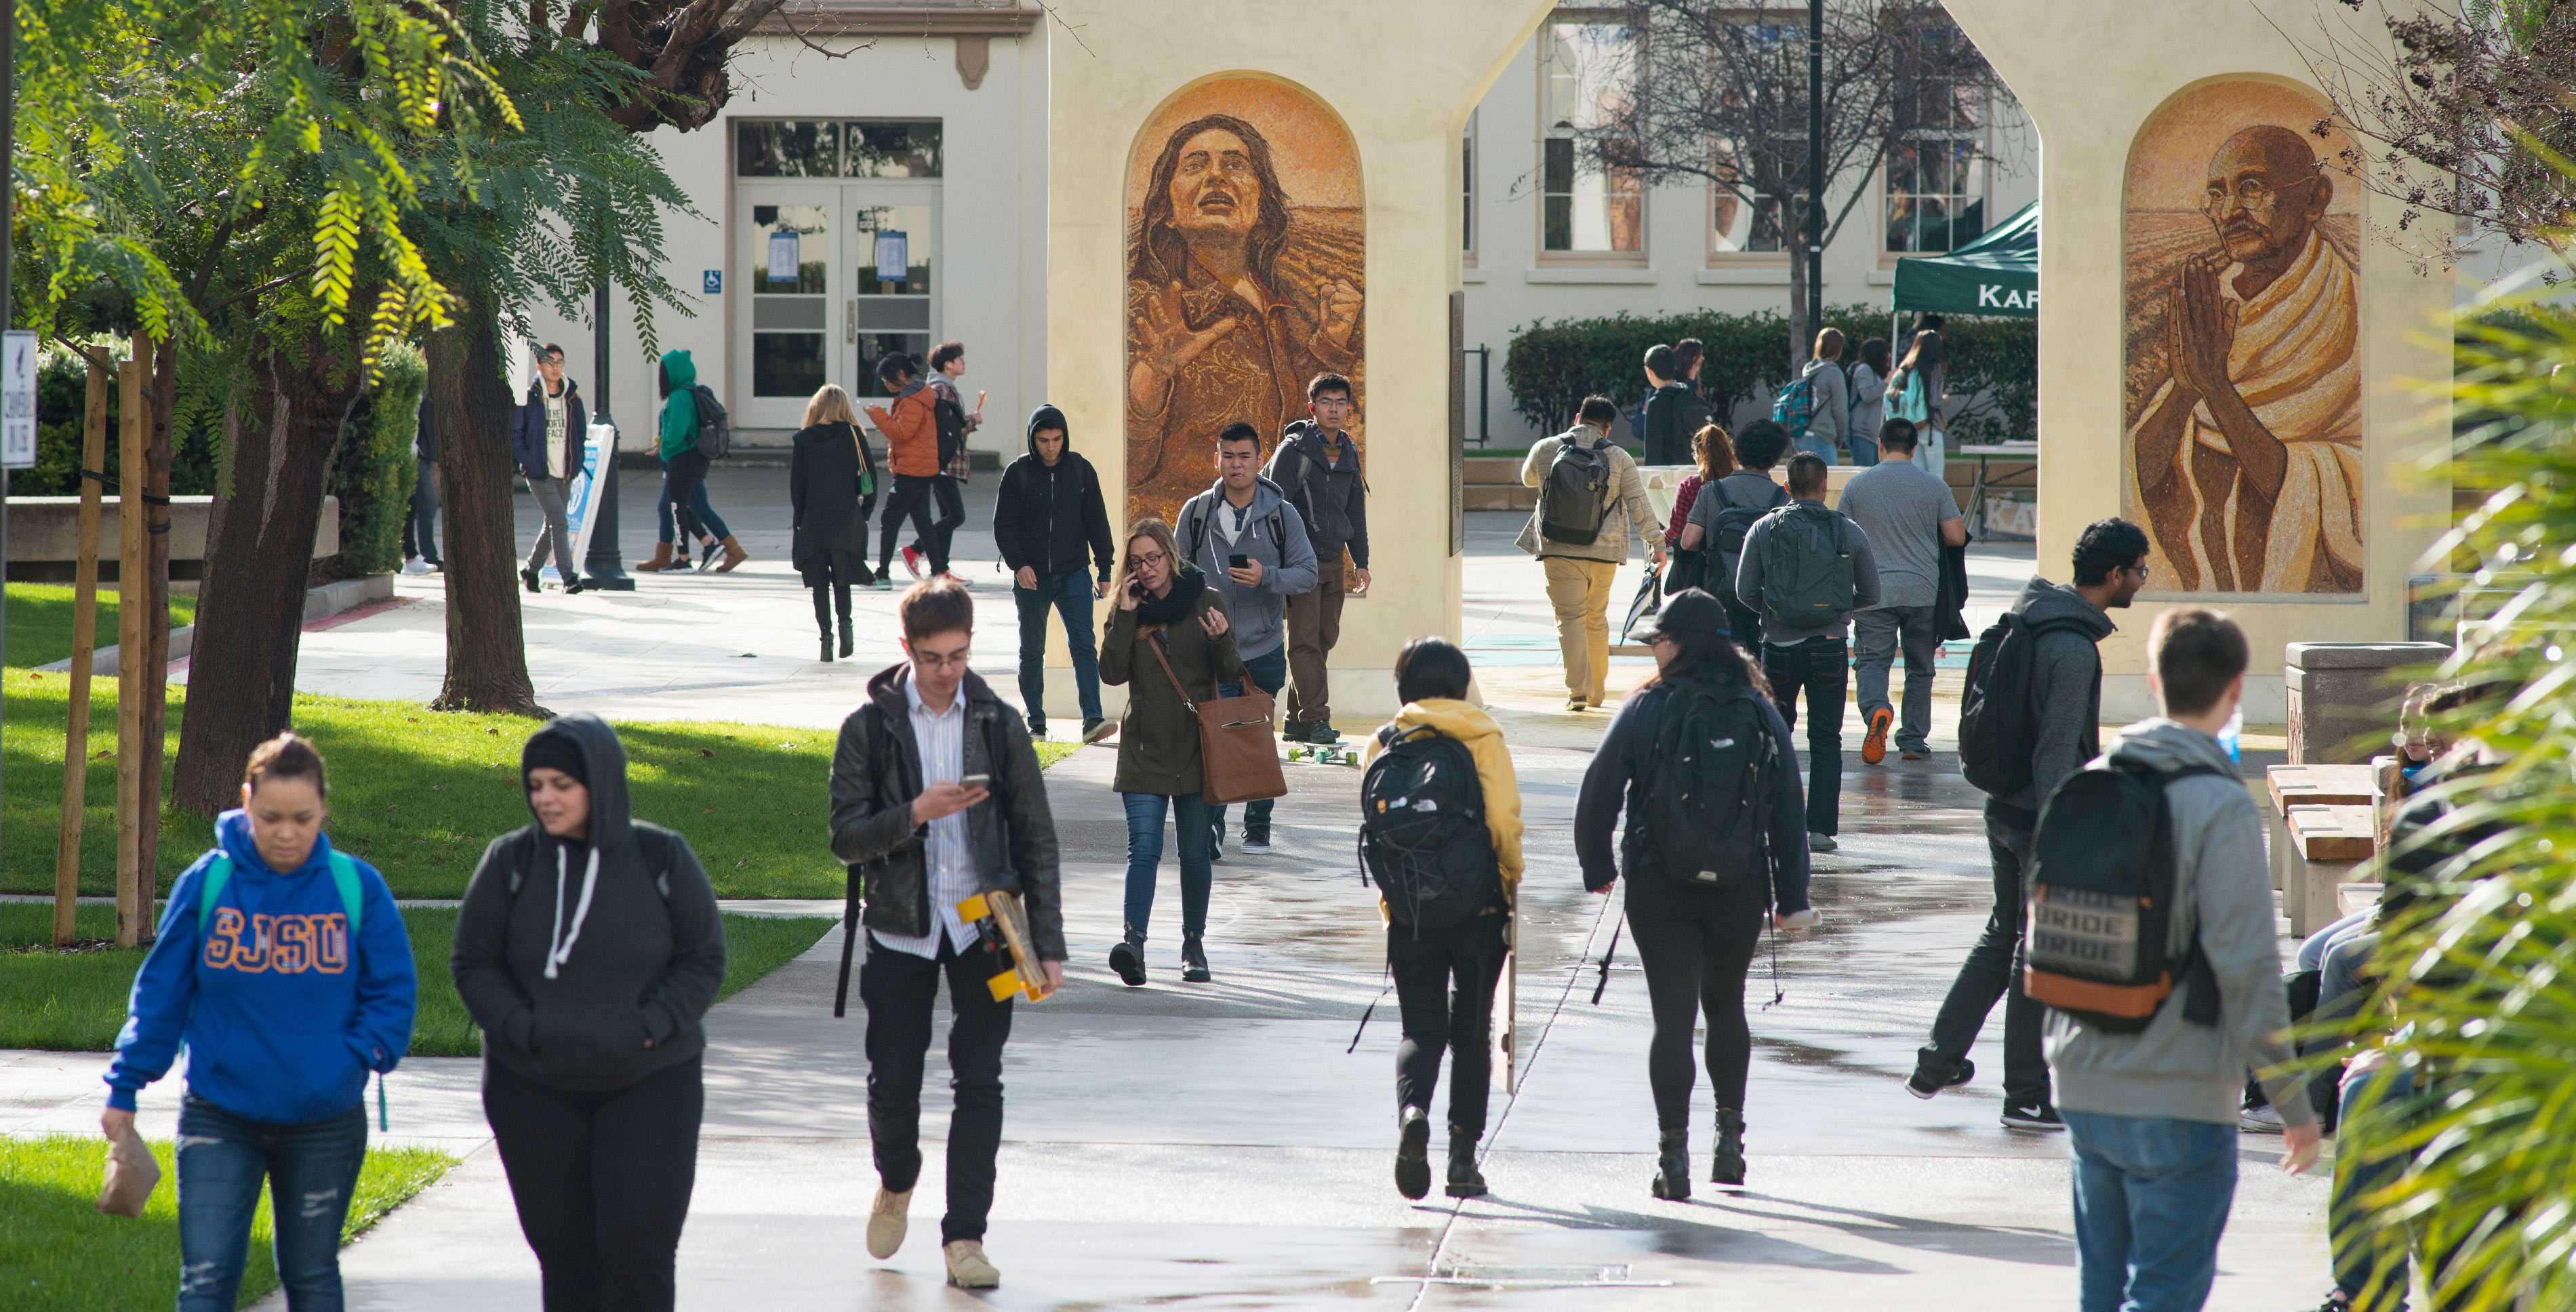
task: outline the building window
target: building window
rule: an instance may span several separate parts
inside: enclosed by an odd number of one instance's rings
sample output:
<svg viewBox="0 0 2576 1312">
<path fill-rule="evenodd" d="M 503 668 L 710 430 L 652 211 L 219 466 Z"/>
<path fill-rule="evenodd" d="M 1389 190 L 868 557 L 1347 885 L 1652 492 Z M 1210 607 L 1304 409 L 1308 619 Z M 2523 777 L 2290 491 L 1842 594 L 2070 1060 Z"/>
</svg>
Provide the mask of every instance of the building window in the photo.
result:
<svg viewBox="0 0 2576 1312">
<path fill-rule="evenodd" d="M 771 178 L 941 178 L 943 125 L 936 121 L 782 121 L 736 120 L 736 176 Z"/>
<path fill-rule="evenodd" d="M 1946 253 L 1982 235 L 1984 225 L 1983 90 L 1948 76 L 1919 75 L 1901 79 L 1893 100 L 1898 144 L 1887 164 L 1885 189 L 1886 249 L 1890 254 Z M 1944 27 L 1925 33 L 1926 45 L 1941 51 L 1967 39 L 1957 29 Z"/>
<path fill-rule="evenodd" d="M 1597 19 L 1554 19 L 1543 28 L 1540 56 L 1542 130 L 1541 151 L 1541 252 L 1548 254 L 1629 257 L 1621 262 L 1641 262 L 1644 251 L 1643 188 L 1634 170 L 1606 168 L 1585 158 L 1578 139 L 1616 124 L 1629 107 L 1637 81 L 1637 33 L 1625 24 Z"/>
<path fill-rule="evenodd" d="M 1463 262 L 1472 267 L 1476 262 L 1476 114 L 1472 109 L 1461 138 L 1462 184 L 1462 208 L 1461 213 Z"/>
</svg>

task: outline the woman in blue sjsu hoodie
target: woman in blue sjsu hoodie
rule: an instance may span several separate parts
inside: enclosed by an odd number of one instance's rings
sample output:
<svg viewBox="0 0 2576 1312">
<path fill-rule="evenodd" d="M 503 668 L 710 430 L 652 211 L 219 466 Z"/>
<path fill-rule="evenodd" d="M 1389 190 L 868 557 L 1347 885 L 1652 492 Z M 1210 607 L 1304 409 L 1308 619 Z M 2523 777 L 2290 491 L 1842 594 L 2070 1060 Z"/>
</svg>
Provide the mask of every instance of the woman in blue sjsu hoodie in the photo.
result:
<svg viewBox="0 0 2576 1312">
<path fill-rule="evenodd" d="M 170 891 L 155 943 L 137 977 L 113 1064 L 102 1126 L 112 1141 L 132 1127 L 138 1089 L 166 1074 L 183 1043 L 189 1056 L 177 1155 L 178 1218 L 182 1260 L 179 1312 L 229 1312 L 234 1307 L 260 1187 L 273 1180 L 275 1261 L 292 1312 L 338 1312 L 343 1303 L 337 1257 L 342 1226 L 365 1153 L 364 1086 L 369 1073 L 391 1071 L 408 1047 L 415 1014 L 415 976 L 409 943 L 390 890 L 372 866 L 334 850 L 322 832 L 327 788 L 322 758 L 306 741 L 289 732 L 255 749 L 246 767 L 242 807 L 217 817 L 217 846 L 185 871 Z"/>
</svg>

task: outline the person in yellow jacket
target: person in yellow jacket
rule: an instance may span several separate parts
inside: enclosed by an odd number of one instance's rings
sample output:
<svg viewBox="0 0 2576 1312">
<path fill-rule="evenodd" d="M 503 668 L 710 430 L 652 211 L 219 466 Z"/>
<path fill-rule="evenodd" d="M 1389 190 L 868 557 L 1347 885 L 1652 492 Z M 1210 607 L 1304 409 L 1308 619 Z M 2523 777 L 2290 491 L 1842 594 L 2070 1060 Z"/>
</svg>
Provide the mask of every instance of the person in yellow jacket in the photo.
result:
<svg viewBox="0 0 2576 1312">
<path fill-rule="evenodd" d="M 1402 1034 L 1397 1056 L 1399 1115 L 1398 1190 L 1417 1200 L 1429 1193 L 1428 1114 L 1444 1049 L 1451 1054 L 1450 1135 L 1446 1193 L 1455 1198 L 1486 1193 L 1475 1149 L 1485 1127 L 1491 1073 L 1489 1040 L 1496 985 L 1510 947 L 1511 907 L 1523 869 L 1521 805 L 1516 779 L 1500 726 L 1481 708 L 1467 701 L 1472 667 L 1461 649 L 1440 638 L 1425 636 L 1406 645 L 1394 668 L 1402 709 L 1370 740 L 1368 761 L 1417 729 L 1428 729 L 1464 745 L 1475 766 L 1498 883 L 1492 902 L 1456 923 L 1421 925 L 1400 923 L 1381 896 L 1381 913 L 1387 915 L 1389 969 L 1398 995 Z"/>
</svg>

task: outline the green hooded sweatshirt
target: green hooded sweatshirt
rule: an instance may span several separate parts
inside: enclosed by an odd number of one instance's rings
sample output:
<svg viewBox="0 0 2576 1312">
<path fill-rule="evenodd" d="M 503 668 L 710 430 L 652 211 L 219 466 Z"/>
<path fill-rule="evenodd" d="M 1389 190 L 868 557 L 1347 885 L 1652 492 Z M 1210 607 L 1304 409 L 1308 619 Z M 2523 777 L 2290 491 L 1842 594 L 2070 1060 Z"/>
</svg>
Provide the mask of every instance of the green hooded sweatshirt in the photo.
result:
<svg viewBox="0 0 2576 1312">
<path fill-rule="evenodd" d="M 698 428 L 698 417 L 693 390 L 696 374 L 690 351 L 673 349 L 661 358 L 661 368 L 670 386 L 659 419 L 659 457 L 665 461 L 693 448 Z"/>
</svg>

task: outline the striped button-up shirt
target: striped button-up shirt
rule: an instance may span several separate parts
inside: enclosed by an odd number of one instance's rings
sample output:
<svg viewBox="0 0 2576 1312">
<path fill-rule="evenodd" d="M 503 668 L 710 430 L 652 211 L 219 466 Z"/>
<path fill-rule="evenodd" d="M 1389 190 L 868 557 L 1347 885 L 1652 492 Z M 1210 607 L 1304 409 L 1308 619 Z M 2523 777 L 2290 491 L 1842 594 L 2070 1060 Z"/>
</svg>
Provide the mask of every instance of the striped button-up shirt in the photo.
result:
<svg viewBox="0 0 2576 1312">
<path fill-rule="evenodd" d="M 886 948 L 929 959 L 938 958 L 942 934 L 961 955 L 977 940 L 960 919 L 956 904 L 982 891 L 969 833 L 969 811 L 962 810 L 930 822 L 925 854 L 925 875 L 933 914 L 930 932 L 916 937 L 871 930 L 874 939 Z M 913 679 L 907 676 L 904 684 L 924 785 L 962 778 L 965 710 L 962 688 L 943 712 L 933 712 L 923 703 Z"/>
</svg>

